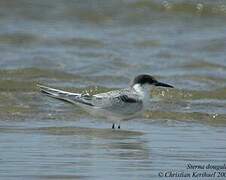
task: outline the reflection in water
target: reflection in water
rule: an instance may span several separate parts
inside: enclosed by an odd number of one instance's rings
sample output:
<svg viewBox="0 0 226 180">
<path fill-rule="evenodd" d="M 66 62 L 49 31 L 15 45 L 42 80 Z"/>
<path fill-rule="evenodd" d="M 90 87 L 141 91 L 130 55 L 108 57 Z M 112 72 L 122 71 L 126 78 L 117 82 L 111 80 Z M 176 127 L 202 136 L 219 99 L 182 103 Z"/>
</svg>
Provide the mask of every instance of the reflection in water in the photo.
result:
<svg viewBox="0 0 226 180">
<path fill-rule="evenodd" d="M 33 177 L 48 178 L 59 177 L 65 178 L 74 177 L 75 173 L 77 177 L 86 178 L 88 172 L 90 177 L 99 177 L 110 176 L 113 172 L 117 171 L 117 176 L 126 177 L 130 175 L 139 176 L 144 176 L 143 171 L 149 169 L 149 163 L 150 159 L 148 146 L 144 140 L 142 140 L 143 133 L 134 131 L 122 131 L 124 130 L 113 131 L 110 129 L 100 129 L 71 127 L 43 127 L 45 128 L 21 129 L 8 128 L 1 129 L 1 133 L 3 136 L 9 132 L 21 138 L 21 142 L 14 142 L 14 144 L 10 144 L 9 142 L 10 137 L 6 135 L 7 139 L 1 141 L 2 146 L 1 151 L 3 156 L 2 163 L 7 171 L 13 170 L 17 166 L 17 170 L 12 175 L 19 172 L 25 167 L 29 169 L 28 173 L 23 172 L 20 176 L 31 175 Z M 17 150 L 21 145 L 22 144 L 24 148 L 20 148 L 20 156 L 17 156 Z M 32 162 L 33 166 L 29 167 L 29 162 Z M 8 149 L 9 145 L 14 147 L 12 149 Z M 42 176 L 38 175 L 41 171 Z M 13 160 L 14 164 L 10 164 Z M 68 175 L 72 172 L 72 176 Z"/>
<path fill-rule="evenodd" d="M 32 131 L 40 132 L 48 134 L 61 135 L 72 135 L 92 137 L 108 139 L 124 139 L 135 136 L 142 136 L 143 134 L 142 132 L 130 131 L 124 130 L 120 130 L 102 129 L 89 128 L 79 127 L 45 127 L 47 128 L 42 128 L 32 129 Z"/>
<path fill-rule="evenodd" d="M 132 121 L 136 128 L 140 126 L 142 132 L 137 131 L 85 128 L 64 126 L 58 127 L 46 126 L 35 128 L 18 128 L 21 123 L 16 126 L 10 126 L 0 129 L 1 154 L 0 165 L 1 172 L 5 172 L 1 177 L 10 177 L 17 176 L 17 177 L 33 179 L 40 178 L 52 179 L 57 178 L 68 179 L 72 178 L 91 179 L 100 179 L 104 178 L 113 179 L 120 178 L 131 179 L 131 177 L 135 179 L 143 179 L 158 178 L 158 171 L 169 171 L 173 169 L 186 171 L 185 167 L 187 163 L 197 164 L 197 159 L 199 163 L 209 163 L 213 161 L 218 165 L 224 163 L 225 145 L 225 128 L 221 127 L 211 127 L 190 123 L 179 123 L 172 122 L 167 123 L 163 122 L 158 123 L 140 122 L 139 118 L 137 122 Z M 215 142 L 210 146 L 209 142 Z M 70 123 L 65 121 L 62 124 Z M 49 125 L 53 125 L 51 121 Z"/>
</svg>

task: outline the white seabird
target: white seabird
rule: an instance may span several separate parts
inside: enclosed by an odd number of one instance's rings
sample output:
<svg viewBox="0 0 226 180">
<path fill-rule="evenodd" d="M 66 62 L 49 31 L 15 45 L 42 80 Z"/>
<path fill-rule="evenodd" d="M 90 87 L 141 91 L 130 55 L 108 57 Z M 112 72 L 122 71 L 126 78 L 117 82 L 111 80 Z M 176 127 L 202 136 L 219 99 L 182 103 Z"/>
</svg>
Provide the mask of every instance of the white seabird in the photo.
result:
<svg viewBox="0 0 226 180">
<path fill-rule="evenodd" d="M 146 74 L 142 74 L 135 77 L 130 87 L 123 89 L 111 91 L 105 93 L 101 93 L 93 95 L 69 92 L 61 90 L 48 87 L 47 86 L 39 85 L 41 92 L 45 94 L 54 98 L 72 103 L 78 105 L 88 112 L 97 116 L 101 116 L 107 118 L 113 122 L 112 129 L 115 129 L 115 124 L 118 123 L 118 129 L 120 129 L 120 121 L 129 119 L 144 111 L 145 107 L 150 99 L 150 90 L 155 86 L 160 86 L 164 87 L 173 88 L 173 86 L 157 81 L 153 76 Z"/>
</svg>

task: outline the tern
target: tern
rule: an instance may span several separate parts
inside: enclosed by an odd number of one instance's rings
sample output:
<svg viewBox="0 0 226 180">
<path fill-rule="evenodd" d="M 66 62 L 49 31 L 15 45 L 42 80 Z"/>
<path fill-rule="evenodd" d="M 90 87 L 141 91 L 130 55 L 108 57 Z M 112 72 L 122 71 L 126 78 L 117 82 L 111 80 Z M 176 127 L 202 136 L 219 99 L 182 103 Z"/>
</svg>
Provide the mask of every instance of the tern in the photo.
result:
<svg viewBox="0 0 226 180">
<path fill-rule="evenodd" d="M 89 113 L 98 116 L 104 117 L 108 119 L 113 122 L 112 129 L 116 129 L 116 124 L 118 124 L 118 129 L 120 129 L 120 121 L 124 120 L 128 120 L 136 116 L 144 111 L 150 99 L 150 92 L 154 86 L 159 86 L 169 88 L 174 88 L 171 85 L 157 81 L 154 77 L 148 74 L 143 74 L 136 76 L 133 80 L 131 84 L 128 88 L 121 89 L 93 95 L 77 93 L 69 92 L 57 89 L 52 88 L 37 84 L 41 92 L 51 97 L 71 103 L 79 106 Z"/>
</svg>

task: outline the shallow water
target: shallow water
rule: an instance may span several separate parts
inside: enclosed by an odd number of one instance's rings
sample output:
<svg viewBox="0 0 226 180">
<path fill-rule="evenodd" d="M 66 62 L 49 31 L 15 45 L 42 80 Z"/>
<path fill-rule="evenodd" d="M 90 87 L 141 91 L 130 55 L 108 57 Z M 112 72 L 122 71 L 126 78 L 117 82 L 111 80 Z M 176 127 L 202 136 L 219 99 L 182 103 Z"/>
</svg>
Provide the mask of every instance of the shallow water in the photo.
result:
<svg viewBox="0 0 226 180">
<path fill-rule="evenodd" d="M 0 179 L 152 179 L 163 179 L 158 173 L 173 172 L 193 173 L 194 169 L 187 168 L 188 164 L 197 165 L 226 165 L 226 50 L 226 23 L 226 3 L 222 1 L 185 1 L 181 0 L 163 1 L 158 0 L 88 1 L 43 1 L 26 0 L 10 2 L 4 0 L 0 2 L 0 150 Z M 125 87 L 135 75 L 143 72 L 152 74 L 162 81 L 174 85 L 176 89 L 155 89 L 152 93 L 152 101 L 148 110 L 140 117 L 124 123 L 121 130 L 114 131 L 110 129 L 111 125 L 103 119 L 98 119 L 89 115 L 77 107 L 42 96 L 38 91 L 35 84 L 40 83 L 70 91 L 96 93 Z M 215 169 L 196 169 L 197 172 L 205 172 L 214 173 Z M 181 179 L 178 177 L 168 177 L 164 179 Z M 225 169 L 217 171 L 225 172 Z"/>
</svg>

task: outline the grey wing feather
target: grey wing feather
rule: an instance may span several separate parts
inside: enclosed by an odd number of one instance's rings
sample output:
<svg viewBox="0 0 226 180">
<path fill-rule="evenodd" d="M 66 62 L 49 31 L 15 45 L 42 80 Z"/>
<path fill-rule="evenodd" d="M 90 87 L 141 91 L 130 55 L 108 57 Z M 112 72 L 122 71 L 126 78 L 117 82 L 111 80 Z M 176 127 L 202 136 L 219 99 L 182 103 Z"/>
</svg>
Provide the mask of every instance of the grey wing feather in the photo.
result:
<svg viewBox="0 0 226 180">
<path fill-rule="evenodd" d="M 94 108 L 98 108 L 109 111 L 113 113 L 127 115 L 131 115 L 141 110 L 143 106 L 142 100 L 138 97 L 136 93 L 130 93 L 134 91 L 127 89 L 112 91 L 106 93 L 102 93 L 91 96 L 92 95 L 84 94 L 74 93 L 56 89 L 41 85 L 38 85 L 39 89 L 40 88 L 41 92 L 51 97 L 61 100 L 75 104 L 81 104 L 89 106 L 91 106 Z"/>
<path fill-rule="evenodd" d="M 115 98 L 117 98 L 123 102 L 128 103 L 138 103 L 141 101 L 139 99 L 132 97 L 127 96 L 129 95 L 121 95 L 117 97 Z"/>
<path fill-rule="evenodd" d="M 57 89 L 56 89 L 41 85 L 36 85 L 40 88 L 41 92 L 51 97 L 68 102 L 75 104 L 76 103 L 81 103 L 86 105 L 93 106 L 92 101 L 92 96 L 85 94 L 73 93 Z"/>
<path fill-rule="evenodd" d="M 94 98 L 95 105 L 103 109 L 108 110 L 115 113 L 120 114 L 128 114 L 126 115 L 132 114 L 137 111 L 139 111 L 142 109 L 143 105 L 142 100 L 138 97 L 136 93 L 131 93 L 134 92 L 128 89 L 124 89 L 122 90 L 110 91 L 110 92 L 94 95 L 95 99 Z"/>
</svg>

